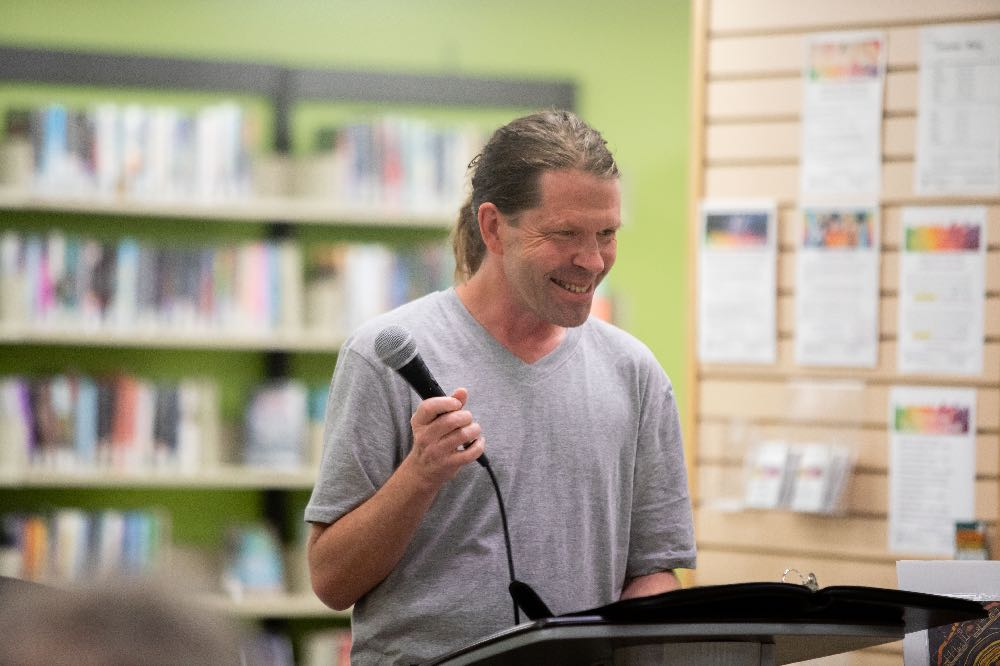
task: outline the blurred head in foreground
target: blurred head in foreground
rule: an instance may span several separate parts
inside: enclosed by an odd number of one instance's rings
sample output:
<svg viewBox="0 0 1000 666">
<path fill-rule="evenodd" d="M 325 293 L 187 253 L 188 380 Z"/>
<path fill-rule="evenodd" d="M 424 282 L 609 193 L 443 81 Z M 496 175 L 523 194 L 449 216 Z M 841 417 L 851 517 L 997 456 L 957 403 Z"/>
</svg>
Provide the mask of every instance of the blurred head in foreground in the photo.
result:
<svg viewBox="0 0 1000 666">
<path fill-rule="evenodd" d="M 124 664 L 240 664 L 240 633 L 223 618 L 185 603 L 150 581 L 104 582 L 99 588 L 58 590 L 37 585 L 5 584 L 0 589 L 0 664 L 62 666 Z"/>
</svg>

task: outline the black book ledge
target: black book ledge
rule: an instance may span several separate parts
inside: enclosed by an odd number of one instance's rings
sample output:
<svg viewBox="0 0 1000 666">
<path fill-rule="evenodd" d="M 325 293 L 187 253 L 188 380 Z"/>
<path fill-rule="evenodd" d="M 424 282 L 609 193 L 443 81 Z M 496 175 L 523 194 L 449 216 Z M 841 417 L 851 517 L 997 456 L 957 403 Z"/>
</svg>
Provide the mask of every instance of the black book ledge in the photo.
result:
<svg viewBox="0 0 1000 666">
<path fill-rule="evenodd" d="M 571 613 L 563 617 L 597 616 L 608 622 L 798 622 L 839 624 L 903 625 L 904 634 L 950 623 L 987 617 L 987 613 L 980 604 L 969 600 L 901 590 L 859 586 L 830 586 L 813 591 L 804 585 L 772 582 L 751 582 L 687 588 L 650 596 L 616 602 L 590 610 Z"/>
<path fill-rule="evenodd" d="M 501 632 L 427 663 L 442 664 L 487 645 L 550 627 L 594 625 L 647 625 L 696 624 L 759 625 L 865 626 L 888 628 L 901 639 L 904 634 L 937 626 L 987 617 L 987 611 L 978 603 L 964 599 L 901 590 L 860 586 L 832 586 L 814 590 L 804 585 L 781 582 L 754 582 L 692 587 L 649 596 L 619 601 L 596 608 L 555 616 L 529 585 L 516 580 L 510 587 L 511 595 L 531 621 Z"/>
</svg>

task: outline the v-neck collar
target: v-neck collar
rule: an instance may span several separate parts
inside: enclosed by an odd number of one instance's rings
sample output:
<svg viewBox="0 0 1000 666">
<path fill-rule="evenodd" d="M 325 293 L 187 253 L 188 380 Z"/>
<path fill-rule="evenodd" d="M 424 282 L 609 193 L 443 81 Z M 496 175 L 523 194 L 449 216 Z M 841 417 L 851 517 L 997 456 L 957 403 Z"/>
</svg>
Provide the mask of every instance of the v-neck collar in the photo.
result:
<svg viewBox="0 0 1000 666">
<path fill-rule="evenodd" d="M 582 326 L 566 328 L 564 337 L 557 347 L 533 363 L 527 363 L 499 342 L 469 311 L 459 297 L 455 288 L 451 287 L 445 293 L 448 305 L 454 316 L 462 322 L 462 328 L 473 336 L 472 342 L 478 351 L 485 351 L 499 367 L 510 368 L 522 379 L 528 376 L 540 379 L 561 366 L 574 352 L 580 341 Z"/>
</svg>

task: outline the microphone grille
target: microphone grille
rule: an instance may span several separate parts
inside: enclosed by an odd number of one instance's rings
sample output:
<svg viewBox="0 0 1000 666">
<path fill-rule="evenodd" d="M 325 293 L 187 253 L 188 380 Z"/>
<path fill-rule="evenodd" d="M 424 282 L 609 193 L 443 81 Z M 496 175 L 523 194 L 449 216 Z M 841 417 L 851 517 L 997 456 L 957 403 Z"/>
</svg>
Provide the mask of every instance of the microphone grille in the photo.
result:
<svg viewBox="0 0 1000 666">
<path fill-rule="evenodd" d="M 416 354 L 416 346 L 411 334 L 406 328 L 396 325 L 392 325 L 383 329 L 378 333 L 374 342 L 375 353 L 385 364 L 394 370 L 397 370 L 413 359 Z"/>
</svg>

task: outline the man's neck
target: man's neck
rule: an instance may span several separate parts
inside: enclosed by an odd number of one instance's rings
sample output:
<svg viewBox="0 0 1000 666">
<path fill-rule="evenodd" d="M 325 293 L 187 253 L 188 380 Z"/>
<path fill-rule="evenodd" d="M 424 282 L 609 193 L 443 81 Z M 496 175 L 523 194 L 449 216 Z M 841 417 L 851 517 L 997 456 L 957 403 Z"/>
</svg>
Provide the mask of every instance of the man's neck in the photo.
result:
<svg viewBox="0 0 1000 666">
<path fill-rule="evenodd" d="M 565 337 L 566 329 L 542 320 L 532 313 L 518 307 L 508 298 L 506 289 L 501 286 L 502 277 L 490 277 L 487 270 L 480 270 L 465 283 L 456 286 L 456 292 L 460 300 L 472 316 L 502 345 L 525 363 L 534 363 L 555 350 Z"/>
</svg>

